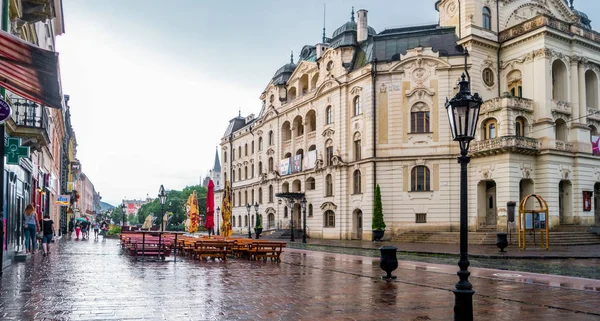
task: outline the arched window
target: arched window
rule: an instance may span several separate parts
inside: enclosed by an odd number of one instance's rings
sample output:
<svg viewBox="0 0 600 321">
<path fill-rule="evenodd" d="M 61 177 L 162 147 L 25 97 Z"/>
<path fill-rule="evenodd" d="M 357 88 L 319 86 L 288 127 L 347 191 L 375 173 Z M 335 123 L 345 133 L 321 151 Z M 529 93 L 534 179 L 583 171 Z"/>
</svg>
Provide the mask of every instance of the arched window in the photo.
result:
<svg viewBox="0 0 600 321">
<path fill-rule="evenodd" d="M 240 145 L 238 148 L 238 158 L 241 158 L 242 156 L 242 150 Z"/>
<path fill-rule="evenodd" d="M 238 181 L 241 181 L 242 174 L 241 176 L 242 172 L 241 167 L 238 171 Z"/>
<path fill-rule="evenodd" d="M 262 204 L 263 203 L 262 192 L 262 188 L 259 188 L 258 191 L 258 200 L 259 204 Z"/>
<path fill-rule="evenodd" d="M 560 59 L 556 59 L 552 64 L 552 99 L 564 102 L 568 101 L 568 78 L 567 69 L 564 63 Z"/>
<path fill-rule="evenodd" d="M 333 181 L 332 176 L 331 174 L 327 174 L 325 181 L 326 189 L 326 195 L 324 196 L 333 196 Z"/>
<path fill-rule="evenodd" d="M 232 218 L 232 226 L 234 226 L 235 228 L 236 224 L 236 218 L 234 215 Z"/>
<path fill-rule="evenodd" d="M 255 193 L 253 188 L 251 191 L 251 200 L 250 204 L 254 205 L 255 203 Z"/>
<path fill-rule="evenodd" d="M 262 162 L 259 162 L 258 167 L 258 174 L 261 175 L 263 173 Z"/>
<path fill-rule="evenodd" d="M 521 137 L 524 136 L 525 132 L 525 121 L 522 117 L 518 117 L 515 121 L 515 136 Z"/>
<path fill-rule="evenodd" d="M 566 142 L 568 139 L 567 125 L 565 121 L 561 119 L 557 119 L 555 122 L 555 138 L 556 140 Z"/>
<path fill-rule="evenodd" d="M 330 139 L 328 140 L 327 140 L 325 145 L 326 157 L 326 165 L 328 166 L 332 166 L 333 164 L 333 155 L 334 157 L 333 148 L 333 143 L 331 139 Z"/>
<path fill-rule="evenodd" d="M 585 71 L 586 102 L 587 107 L 598 109 L 598 80 L 595 72 L 591 70 Z"/>
<path fill-rule="evenodd" d="M 238 206 L 242 206 L 242 201 L 241 192 L 242 191 L 238 192 Z"/>
<path fill-rule="evenodd" d="M 245 179 L 248 179 L 248 167 L 246 166 L 244 167 L 245 171 L 245 177 L 244 175 Z"/>
<path fill-rule="evenodd" d="M 411 178 L 411 191 L 430 191 L 430 173 L 429 169 L 425 166 L 416 166 L 412 169 Z"/>
<path fill-rule="evenodd" d="M 326 124 L 332 124 L 333 122 L 333 113 L 332 106 L 327 106 L 326 111 Z"/>
<path fill-rule="evenodd" d="M 316 187 L 315 180 L 313 177 L 309 177 L 306 181 L 306 190 L 315 190 Z"/>
<path fill-rule="evenodd" d="M 328 228 L 332 228 L 335 227 L 335 213 L 331 210 L 327 210 L 324 214 L 324 227 Z"/>
<path fill-rule="evenodd" d="M 236 205 L 235 200 L 236 199 L 235 196 L 236 196 L 235 193 L 232 193 L 232 201 L 231 199 L 232 203 L 232 206 L 235 207 L 235 203 Z"/>
<path fill-rule="evenodd" d="M 244 226 L 248 226 L 248 216 L 246 216 L 248 215 L 244 216 Z"/>
<path fill-rule="evenodd" d="M 353 101 L 354 111 L 354 116 L 361 115 L 362 113 L 362 109 L 360 96 L 356 96 Z"/>
<path fill-rule="evenodd" d="M 357 133 L 354 134 L 354 160 L 357 161 L 361 159 L 361 153 L 362 149 L 361 140 L 361 134 L 357 132 Z"/>
<path fill-rule="evenodd" d="M 489 87 L 493 86 L 495 83 L 494 74 L 491 68 L 485 68 L 482 73 L 482 78 L 485 85 Z"/>
<path fill-rule="evenodd" d="M 269 131 L 268 137 L 268 141 L 269 145 L 273 145 L 274 144 L 273 137 L 273 131 Z"/>
<path fill-rule="evenodd" d="M 242 227 L 242 219 L 240 214 L 238 217 L 238 226 L 241 227 Z"/>
<path fill-rule="evenodd" d="M 244 191 L 244 204 L 248 204 L 248 192 L 246 191 Z"/>
<path fill-rule="evenodd" d="M 253 154 L 255 150 L 254 151 L 255 144 L 253 140 L 251 143 L 251 154 Z"/>
<path fill-rule="evenodd" d="M 282 192 L 284 193 L 288 193 L 289 191 L 289 184 L 288 182 L 284 182 L 282 185 Z"/>
<path fill-rule="evenodd" d="M 483 7 L 482 12 L 482 27 L 487 30 L 492 30 L 491 19 L 492 19 L 491 14 L 491 10 L 487 7 Z"/>
<path fill-rule="evenodd" d="M 244 156 L 247 156 L 248 154 L 248 145 L 246 142 L 245 147 L 245 152 Z"/>
<path fill-rule="evenodd" d="M 227 157 L 227 152 L 224 152 L 223 161 L 225 163 L 227 163 L 228 158 Z"/>
<path fill-rule="evenodd" d="M 258 147 L 259 151 L 262 151 L 263 149 L 263 141 L 262 137 L 259 137 L 258 143 Z"/>
<path fill-rule="evenodd" d="M 309 132 L 313 132 L 316 131 L 316 114 L 314 110 L 310 110 L 306 115 L 306 123 L 308 127 L 307 131 Z"/>
<path fill-rule="evenodd" d="M 269 187 L 269 203 L 273 203 L 273 187 L 271 184 Z"/>
<path fill-rule="evenodd" d="M 232 179 L 234 183 L 236 180 L 236 171 L 234 168 L 232 171 Z"/>
<path fill-rule="evenodd" d="M 422 103 L 416 103 L 411 109 L 411 133 L 428 133 L 430 130 L 430 121 L 429 110 L 428 106 Z"/>
<path fill-rule="evenodd" d="M 268 170 L 269 172 L 273 172 L 274 168 L 274 166 L 273 162 L 274 162 L 272 157 L 270 157 L 268 161 Z"/>
<path fill-rule="evenodd" d="M 484 124 L 483 133 L 483 140 L 486 140 L 493 139 L 497 138 L 497 121 L 494 119 L 489 119 L 482 124 Z"/>
<path fill-rule="evenodd" d="M 283 123 L 281 130 L 281 139 L 283 143 L 291 139 L 292 138 L 292 134 L 291 125 L 289 121 L 287 121 Z"/>
<path fill-rule="evenodd" d="M 284 206 L 284 218 L 287 218 L 288 216 L 288 207 L 286 206 Z"/>
<path fill-rule="evenodd" d="M 510 92 L 511 96 L 516 97 L 522 98 L 523 96 L 522 81 L 522 76 L 520 70 L 514 70 L 509 73 L 508 73 L 507 77 L 508 91 Z"/>
<path fill-rule="evenodd" d="M 308 209 L 308 216 L 311 217 L 313 216 L 313 205 L 311 204 L 309 204 Z"/>
<path fill-rule="evenodd" d="M 302 117 L 299 115 L 295 117 L 293 122 L 293 126 L 295 133 L 295 137 L 303 136 L 304 132 L 304 125 Z"/>
<path fill-rule="evenodd" d="M 235 157 L 235 149 L 232 149 L 232 160 L 233 160 L 237 159 Z"/>
<path fill-rule="evenodd" d="M 354 190 L 353 188 L 354 194 L 359 194 L 362 192 L 361 185 L 361 174 L 360 170 L 355 170 L 353 176 L 353 182 Z"/>
<path fill-rule="evenodd" d="M 251 176 L 253 179 L 254 175 L 254 164 L 251 164 Z"/>
</svg>

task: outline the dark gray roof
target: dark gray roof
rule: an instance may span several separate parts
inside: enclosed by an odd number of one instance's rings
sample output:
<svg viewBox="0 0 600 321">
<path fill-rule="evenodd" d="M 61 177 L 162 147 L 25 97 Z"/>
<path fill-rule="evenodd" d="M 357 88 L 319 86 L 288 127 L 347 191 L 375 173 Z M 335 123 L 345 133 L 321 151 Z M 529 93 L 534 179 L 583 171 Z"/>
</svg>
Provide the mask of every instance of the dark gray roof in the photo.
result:
<svg viewBox="0 0 600 321">
<path fill-rule="evenodd" d="M 222 171 L 221 170 L 221 165 L 220 165 L 218 149 L 217 148 L 215 155 L 215 161 L 213 169 L 213 171 L 218 172 Z"/>
<path fill-rule="evenodd" d="M 246 125 L 245 119 L 243 117 L 239 116 L 229 121 L 231 122 L 230 123 L 224 135 L 224 136 L 228 136 L 238 130 L 242 128 Z"/>
<path fill-rule="evenodd" d="M 375 58 L 379 61 L 396 61 L 400 60 L 400 55 L 406 54 L 407 50 L 419 47 L 432 47 L 433 52 L 439 52 L 440 56 L 451 56 L 463 54 L 462 47 L 456 44 L 457 38 L 454 27 L 441 27 L 438 25 L 426 25 L 424 26 L 417 26 L 401 28 L 387 29 L 383 31 L 374 37 L 373 52 L 370 58 Z"/>
<path fill-rule="evenodd" d="M 280 85 L 285 83 L 290 77 L 296 68 L 296 64 L 293 63 L 293 62 L 289 62 L 291 63 L 286 64 L 280 68 L 279 68 L 275 74 L 272 79 L 274 84 L 275 85 Z"/>
<path fill-rule="evenodd" d="M 334 31 L 330 40 L 330 47 L 335 48 L 342 46 L 353 45 L 357 43 L 357 35 L 356 33 L 357 29 L 357 25 L 353 18 L 344 24 Z M 368 26 L 368 35 L 371 36 L 377 34 L 374 28 Z"/>
</svg>

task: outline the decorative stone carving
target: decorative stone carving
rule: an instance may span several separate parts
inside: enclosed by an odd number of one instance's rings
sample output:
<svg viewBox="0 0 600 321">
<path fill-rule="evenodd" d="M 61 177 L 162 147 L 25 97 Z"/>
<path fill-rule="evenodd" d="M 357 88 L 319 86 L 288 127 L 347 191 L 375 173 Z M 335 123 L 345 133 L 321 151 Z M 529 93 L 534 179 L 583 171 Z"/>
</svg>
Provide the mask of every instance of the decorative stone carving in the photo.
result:
<svg viewBox="0 0 600 321">
<path fill-rule="evenodd" d="M 266 154 L 270 156 L 274 155 L 275 151 L 274 152 L 273 148 L 269 148 L 266 153 L 268 153 Z"/>
<path fill-rule="evenodd" d="M 423 99 L 424 96 L 434 97 L 435 93 L 432 89 L 427 88 L 424 86 L 418 86 L 405 93 L 406 97 L 411 98 L 415 93 L 417 98 L 418 96 L 418 99 Z"/>
<path fill-rule="evenodd" d="M 381 84 L 380 89 L 380 93 L 385 93 L 387 92 L 387 88 L 385 84 Z"/>
<path fill-rule="evenodd" d="M 571 169 L 570 166 L 560 164 L 559 167 L 560 175 L 562 179 L 569 179 L 570 173 L 571 173 Z"/>
<path fill-rule="evenodd" d="M 337 209 L 337 205 L 336 205 L 332 202 L 325 202 L 321 205 L 321 209 L 324 211 L 329 211 L 327 210 L 335 211 Z"/>
<path fill-rule="evenodd" d="M 357 95 L 361 93 L 363 89 L 363 88 L 359 86 L 357 86 L 353 87 L 350 91 L 350 94 L 353 95 Z"/>
<path fill-rule="evenodd" d="M 521 168 L 522 177 L 527 179 L 531 177 L 531 173 L 533 170 L 532 166 L 531 164 L 527 164 L 521 163 L 520 170 Z"/>
<path fill-rule="evenodd" d="M 452 1 L 448 3 L 446 7 L 446 14 L 447 14 L 449 18 L 451 18 L 455 15 L 457 7 L 455 2 L 453 1 Z"/>
<path fill-rule="evenodd" d="M 333 129 L 329 128 L 328 128 L 323 131 L 322 136 L 325 137 L 329 138 L 333 137 L 333 136 L 335 132 Z"/>
</svg>

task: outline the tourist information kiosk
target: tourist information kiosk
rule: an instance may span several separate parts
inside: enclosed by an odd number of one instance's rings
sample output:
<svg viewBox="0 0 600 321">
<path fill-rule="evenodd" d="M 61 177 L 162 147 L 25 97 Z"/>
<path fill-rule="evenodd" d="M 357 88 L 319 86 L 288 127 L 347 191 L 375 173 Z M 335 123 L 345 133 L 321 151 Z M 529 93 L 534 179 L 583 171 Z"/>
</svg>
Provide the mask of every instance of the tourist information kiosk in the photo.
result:
<svg viewBox="0 0 600 321">
<path fill-rule="evenodd" d="M 540 246 L 548 251 L 549 247 L 549 227 L 548 206 L 546 201 L 541 196 L 534 194 L 530 194 L 522 199 L 519 204 L 518 235 L 518 245 L 520 250 L 526 249 L 526 241 L 527 233 L 533 234 L 534 245 L 535 243 L 535 236 L 536 232 L 539 232 L 541 241 Z M 534 209 L 526 209 L 527 201 L 533 197 L 537 202 L 538 208 Z"/>
</svg>

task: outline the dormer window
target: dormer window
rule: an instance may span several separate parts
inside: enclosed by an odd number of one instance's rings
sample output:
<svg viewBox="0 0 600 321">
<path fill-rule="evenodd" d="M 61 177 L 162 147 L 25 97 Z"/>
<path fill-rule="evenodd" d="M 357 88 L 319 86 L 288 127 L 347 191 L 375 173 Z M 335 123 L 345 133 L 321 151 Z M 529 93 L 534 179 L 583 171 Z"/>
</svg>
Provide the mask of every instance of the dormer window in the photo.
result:
<svg viewBox="0 0 600 321">
<path fill-rule="evenodd" d="M 482 12 L 482 27 L 487 30 L 490 30 L 491 32 L 491 10 L 487 7 L 483 7 Z"/>
</svg>

